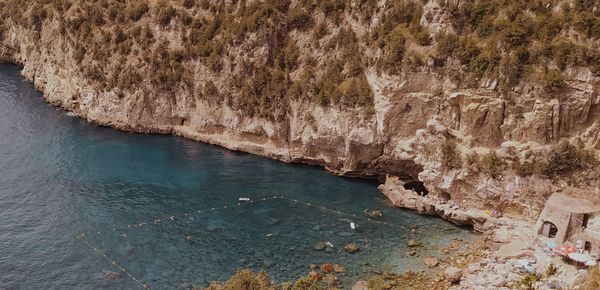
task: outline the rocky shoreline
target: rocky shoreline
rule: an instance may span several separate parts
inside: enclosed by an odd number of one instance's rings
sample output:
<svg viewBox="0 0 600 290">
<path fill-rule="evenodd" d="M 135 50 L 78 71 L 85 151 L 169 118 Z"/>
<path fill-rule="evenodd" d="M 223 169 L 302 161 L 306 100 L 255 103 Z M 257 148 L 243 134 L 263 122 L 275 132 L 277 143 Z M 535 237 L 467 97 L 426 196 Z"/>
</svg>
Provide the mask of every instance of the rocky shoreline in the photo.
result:
<svg viewBox="0 0 600 290">
<path fill-rule="evenodd" d="M 343 176 L 376 179 L 384 183 L 379 188 L 395 206 L 411 209 L 423 214 L 436 215 L 456 224 L 470 226 L 480 233 L 517 228 L 514 223 L 532 224 L 549 194 L 560 191 L 589 198 L 591 202 L 597 202 L 600 179 L 600 171 L 594 168 L 566 177 L 519 176 L 511 169 L 511 165 L 531 161 L 530 156 L 544 156 L 563 138 L 590 150 L 597 156 L 600 152 L 600 112 L 599 77 L 592 74 L 589 69 L 575 67 L 566 71 L 565 89 L 556 95 L 540 95 L 534 84 L 524 82 L 506 94 L 499 94 L 494 80 L 484 79 L 479 84 L 467 85 L 435 71 L 419 71 L 396 76 L 382 74 L 371 68 L 365 70 L 366 79 L 374 95 L 372 111 L 316 104 L 305 99 L 291 100 L 281 121 L 246 114 L 225 102 L 214 103 L 209 95 L 204 99 L 178 87 L 169 92 L 157 93 L 155 87 L 145 83 L 125 93 L 119 89 L 97 90 L 93 81 L 80 71 L 80 63 L 76 61 L 73 41 L 60 33 L 61 23 L 56 19 L 48 19 L 38 32 L 9 20 L 4 24 L 0 47 L 0 62 L 20 64 L 23 68 L 22 75 L 40 91 L 48 103 L 71 112 L 92 123 L 131 132 L 170 134 L 287 162 L 296 162 L 321 166 L 331 173 Z M 192 82 L 195 91 L 202 87 L 205 76 L 215 80 L 219 86 L 227 86 L 226 77 L 215 75 L 203 65 L 193 62 L 188 69 L 193 72 Z M 427 189 L 428 195 L 422 196 L 409 188 L 410 182 Z M 497 210 L 503 213 L 504 218 L 496 218 L 487 213 Z M 448 159 L 448 147 L 456 160 Z M 303 39 L 298 45 L 305 45 L 309 40 Z M 158 35 L 162 28 L 152 27 Z"/>
<path fill-rule="evenodd" d="M 455 201 L 429 197 L 428 195 L 423 196 L 412 190 L 405 189 L 402 181 L 396 178 L 390 177 L 385 183 L 379 186 L 379 190 L 389 199 L 394 206 L 415 211 L 420 214 L 433 215 L 460 226 L 471 226 L 476 232 L 483 233 L 498 226 L 499 220 L 485 214 L 484 211 L 477 209 L 470 209 L 459 206 Z"/>
</svg>

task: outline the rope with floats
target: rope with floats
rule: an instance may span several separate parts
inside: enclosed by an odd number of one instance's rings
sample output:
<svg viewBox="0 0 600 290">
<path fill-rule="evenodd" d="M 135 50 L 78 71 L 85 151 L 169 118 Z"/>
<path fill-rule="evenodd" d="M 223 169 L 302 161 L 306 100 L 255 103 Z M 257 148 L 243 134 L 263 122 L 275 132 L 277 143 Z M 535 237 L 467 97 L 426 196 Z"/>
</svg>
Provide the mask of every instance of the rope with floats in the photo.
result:
<svg viewBox="0 0 600 290">
<path fill-rule="evenodd" d="M 191 217 L 195 214 L 207 213 L 208 212 L 213 212 L 226 209 L 231 209 L 248 205 L 254 204 L 259 202 L 272 200 L 281 198 L 278 196 L 273 196 L 271 197 L 264 197 L 254 200 L 250 200 L 243 202 L 239 202 L 232 204 L 202 209 L 178 215 L 171 215 L 146 221 L 128 225 L 121 228 L 114 228 L 110 231 L 100 231 L 102 230 L 83 232 L 79 235 L 86 234 L 95 233 L 99 235 L 108 232 L 126 231 L 127 230 L 140 228 L 146 225 L 156 225 L 161 223 L 164 221 L 173 221 L 178 218 L 186 218 Z"/>
<path fill-rule="evenodd" d="M 281 195 L 272 196 L 259 198 L 255 200 L 249 199 L 242 202 L 203 209 L 201 209 L 178 215 L 170 215 L 165 217 L 152 219 L 145 222 L 140 222 L 119 228 L 112 228 L 112 230 L 106 231 L 101 230 L 84 232 L 79 234 L 82 235 L 94 233 L 100 235 L 109 232 L 127 231 L 133 229 L 137 229 L 147 225 L 156 225 L 161 223 L 164 221 L 174 221 L 179 218 L 186 218 L 193 217 L 194 214 L 199 214 L 228 209 L 232 209 L 244 206 L 252 205 L 260 202 L 276 200 L 285 200 L 297 204 L 317 209 L 328 213 L 341 215 L 365 221 L 369 223 L 378 224 L 401 229 L 405 229 L 405 226 L 386 221 L 381 221 L 373 218 L 362 216 L 361 214 L 351 213 L 340 210 L 330 208 L 316 204 L 286 197 Z"/>
<path fill-rule="evenodd" d="M 135 277 L 127 270 L 122 266 L 112 259 L 110 258 L 104 253 L 96 247 L 92 245 L 84 238 L 85 234 L 81 234 L 77 236 L 78 241 L 79 240 L 85 245 L 89 248 L 97 253 L 114 266 L 124 273 L 129 277 L 135 282 L 142 286 L 145 289 L 149 289 L 149 287 L 139 279 Z"/>
<path fill-rule="evenodd" d="M 239 202 L 232 204 L 196 210 L 182 215 L 172 215 L 161 218 L 156 218 L 151 221 L 131 224 L 119 229 L 113 227 L 111 232 L 123 231 L 140 228 L 146 225 L 155 225 L 159 224 L 163 221 L 173 221 L 177 218 L 186 217 L 192 217 L 193 214 L 198 214 L 236 208 L 265 201 L 284 200 L 297 204 L 316 209 L 333 214 L 342 215 L 356 219 L 359 219 L 367 222 L 401 229 L 405 229 L 405 226 L 385 221 L 381 221 L 371 218 L 335 209 L 330 208 L 316 204 L 286 197 L 282 195 L 273 195 L 275 196 L 264 197 L 254 200 L 247 198 L 239 198 Z M 85 237 L 88 233 L 83 232 L 75 237 L 89 248 L 101 256 L 111 264 L 123 272 L 135 282 L 145 289 L 149 289 L 149 287 L 139 279 L 134 276 L 122 266 L 108 256 L 96 247 L 90 244 Z M 94 231 L 93 233 L 100 235 L 111 231 Z M 123 233 L 121 236 L 126 237 Z"/>
<path fill-rule="evenodd" d="M 315 208 L 323 211 L 346 216 L 363 220 L 372 223 L 379 224 L 402 229 L 406 229 L 403 225 L 399 225 L 385 221 L 380 221 L 372 218 L 345 212 L 343 211 L 333 209 L 311 203 L 289 198 L 283 196 L 279 196 L 280 199 L 282 199 L 299 204 L 309 207 Z"/>
</svg>

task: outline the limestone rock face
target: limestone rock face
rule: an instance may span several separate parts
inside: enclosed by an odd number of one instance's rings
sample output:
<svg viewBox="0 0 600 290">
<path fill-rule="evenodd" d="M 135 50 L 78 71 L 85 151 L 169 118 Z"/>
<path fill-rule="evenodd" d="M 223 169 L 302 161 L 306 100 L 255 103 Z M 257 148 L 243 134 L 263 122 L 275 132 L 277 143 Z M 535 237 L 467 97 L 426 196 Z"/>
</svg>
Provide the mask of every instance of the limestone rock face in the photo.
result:
<svg viewBox="0 0 600 290">
<path fill-rule="evenodd" d="M 567 86 L 561 94 L 545 95 L 524 86 L 501 94 L 490 81 L 480 86 L 463 85 L 446 75 L 435 72 L 413 72 L 394 77 L 380 73 L 373 69 L 366 69 L 367 80 L 374 94 L 374 108 L 347 108 L 319 105 L 302 98 L 290 100 L 284 117 L 277 120 L 247 115 L 224 102 L 216 103 L 208 99 L 197 98 L 181 88 L 168 93 L 158 93 L 149 85 L 141 85 L 132 92 L 123 95 L 118 90 L 98 91 L 78 68 L 72 41 L 64 38 L 57 31 L 61 26 L 53 19 L 38 33 L 10 23 L 6 23 L 0 45 L 0 61 L 23 65 L 22 75 L 34 84 L 48 102 L 73 112 L 93 123 L 134 132 L 174 134 L 197 140 L 288 162 L 300 162 L 322 166 L 332 173 L 347 176 L 375 178 L 386 182 L 387 194 L 394 204 L 401 204 L 425 213 L 438 212 L 417 196 L 402 192 L 405 181 L 421 181 L 431 195 L 465 202 L 464 206 L 483 204 L 482 200 L 498 204 L 510 199 L 515 204 L 523 204 L 522 212 L 534 212 L 539 205 L 527 201 L 528 196 L 545 196 L 546 192 L 562 188 L 561 184 L 538 178 L 520 178 L 509 172 L 494 178 L 465 167 L 449 169 L 444 166 L 442 148 L 446 140 L 454 140 L 463 159 L 470 153 L 486 154 L 492 150 L 498 151 L 504 160 L 510 160 L 509 148 L 513 148 L 520 157 L 539 149 L 542 153 L 562 138 L 576 140 L 586 148 L 594 149 L 597 156 L 600 149 L 600 112 L 599 79 L 588 70 L 574 70 L 567 81 Z M 436 31 L 452 29 L 447 23 L 448 15 L 437 1 L 429 1 L 424 9 L 428 19 L 420 22 Z M 203 66 L 191 67 L 198 87 L 202 78 L 215 76 Z M 587 179 L 596 182 L 588 188 L 599 188 L 593 172 Z M 469 217 L 455 216 L 458 221 Z"/>
</svg>

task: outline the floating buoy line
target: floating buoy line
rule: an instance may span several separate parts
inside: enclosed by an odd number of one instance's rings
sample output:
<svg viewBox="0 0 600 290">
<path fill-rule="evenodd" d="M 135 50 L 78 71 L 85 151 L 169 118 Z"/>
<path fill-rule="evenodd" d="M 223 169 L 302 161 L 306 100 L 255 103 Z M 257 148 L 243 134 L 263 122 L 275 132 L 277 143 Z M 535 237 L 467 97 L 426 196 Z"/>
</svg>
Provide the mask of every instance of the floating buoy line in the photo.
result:
<svg viewBox="0 0 600 290">
<path fill-rule="evenodd" d="M 115 267 L 127 275 L 132 280 L 138 284 L 144 289 L 149 289 L 148 285 L 141 280 L 132 275 L 127 269 L 109 257 L 100 249 L 89 242 L 86 237 L 92 235 L 100 235 L 112 232 L 120 233 L 120 237 L 126 237 L 125 231 L 142 228 L 147 225 L 157 225 L 166 222 L 174 221 L 180 218 L 190 218 L 195 214 L 199 214 L 237 208 L 262 202 L 277 200 L 285 200 L 293 203 L 320 210 L 327 213 L 344 216 L 375 224 L 383 225 L 400 229 L 405 229 L 405 226 L 386 221 L 382 221 L 356 214 L 334 209 L 313 203 L 303 201 L 286 197 L 282 195 L 273 195 L 275 196 L 262 197 L 255 200 L 248 198 L 240 198 L 237 203 L 192 211 L 181 215 L 171 215 L 164 217 L 131 224 L 121 228 L 113 228 L 110 230 L 101 230 L 82 232 L 75 237 L 78 240 L 91 250 L 102 257 Z M 355 223 L 351 222 L 350 226 L 354 229 Z"/>
<path fill-rule="evenodd" d="M 135 282 L 137 283 L 145 289 L 149 289 L 149 287 L 143 282 L 139 279 L 135 277 L 127 270 L 122 266 L 112 259 L 110 258 L 103 252 L 96 247 L 92 245 L 85 239 L 85 234 L 81 234 L 76 237 L 80 241 L 89 248 L 101 256 L 114 266 L 124 273 Z"/>
</svg>

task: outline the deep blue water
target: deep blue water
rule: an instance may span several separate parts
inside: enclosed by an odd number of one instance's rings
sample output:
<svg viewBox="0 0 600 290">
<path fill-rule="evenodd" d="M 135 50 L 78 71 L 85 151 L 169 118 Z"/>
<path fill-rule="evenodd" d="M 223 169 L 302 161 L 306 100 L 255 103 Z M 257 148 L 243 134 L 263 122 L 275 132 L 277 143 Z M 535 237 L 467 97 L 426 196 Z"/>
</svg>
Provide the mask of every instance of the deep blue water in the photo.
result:
<svg viewBox="0 0 600 290">
<path fill-rule="evenodd" d="M 40 94 L 19 75 L 20 68 L 9 65 L 0 65 L 0 289 L 139 289 L 140 285 L 127 276 L 105 277 L 106 271 L 120 271 L 74 237 L 85 231 L 84 238 L 153 289 L 181 289 L 193 283 L 205 287 L 210 281 L 225 279 L 240 268 L 263 269 L 280 282 L 307 274 L 309 263 L 340 263 L 348 269 L 340 277 L 347 285 L 375 269 L 399 271 L 423 268 L 422 257 L 435 254 L 453 238 L 471 239 L 472 235 L 469 231 L 452 226 L 440 220 L 385 206 L 374 183 L 331 176 L 319 168 L 286 164 L 171 136 L 139 135 L 94 126 L 44 103 Z M 365 208 L 378 208 L 384 210 L 384 219 L 399 225 L 406 225 L 405 229 L 369 223 L 278 199 L 210 212 L 197 213 L 201 209 L 237 203 L 239 197 L 259 198 L 275 194 L 282 195 L 361 215 Z M 408 257 L 405 244 L 408 239 L 418 239 L 426 244 L 419 257 Z M 336 247 L 333 253 L 317 252 L 312 249 L 316 241 L 329 241 Z M 362 248 L 353 256 L 340 249 L 352 240 Z M 349 221 L 359 222 L 362 231 L 350 230 Z M 409 224 L 419 225 L 419 231 L 411 233 Z M 126 227 L 144 222 L 141 227 Z"/>
</svg>

